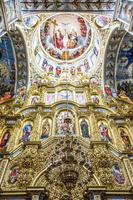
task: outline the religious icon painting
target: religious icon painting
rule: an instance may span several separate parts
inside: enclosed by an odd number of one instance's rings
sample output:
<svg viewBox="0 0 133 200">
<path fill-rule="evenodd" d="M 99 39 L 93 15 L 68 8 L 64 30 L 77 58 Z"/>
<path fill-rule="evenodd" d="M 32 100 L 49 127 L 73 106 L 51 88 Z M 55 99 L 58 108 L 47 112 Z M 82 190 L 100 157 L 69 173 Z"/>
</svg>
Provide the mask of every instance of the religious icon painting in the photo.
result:
<svg viewBox="0 0 133 200">
<path fill-rule="evenodd" d="M 103 141 L 110 141 L 111 143 L 112 139 L 111 136 L 110 138 L 108 127 L 106 123 L 104 122 L 100 122 L 99 125 L 99 130 L 102 142 Z"/>
<path fill-rule="evenodd" d="M 86 103 L 85 94 L 83 93 L 76 93 L 76 100 L 78 104 L 80 104 L 84 105 Z"/>
<path fill-rule="evenodd" d="M 67 134 L 71 135 L 75 134 L 75 118 L 72 112 L 68 111 L 63 111 L 59 113 L 56 118 L 56 134 L 62 136 L 67 135 Z"/>
<path fill-rule="evenodd" d="M 55 93 L 47 93 L 45 99 L 45 103 L 48 105 L 50 105 L 54 103 L 55 101 Z"/>
<path fill-rule="evenodd" d="M 7 18 L 7 22 L 10 23 L 16 19 L 17 19 L 16 5 L 14 0 L 5 0 L 5 5 L 4 3 L 5 7 L 5 11 Z"/>
<path fill-rule="evenodd" d="M 15 184 L 17 180 L 18 174 L 19 174 L 18 171 L 18 167 L 16 166 L 12 168 L 10 172 L 8 182 L 11 184 Z"/>
<path fill-rule="evenodd" d="M 23 131 L 21 138 L 20 137 L 20 142 L 28 142 L 30 139 L 32 131 L 32 123 L 29 122 L 25 123 L 25 125 L 23 127 L 22 133 Z"/>
<path fill-rule="evenodd" d="M 42 129 L 41 133 L 40 140 L 44 140 L 48 138 L 50 134 L 51 130 L 51 119 L 48 118 L 44 120 L 42 124 Z"/>
<path fill-rule="evenodd" d="M 48 19 L 41 25 L 40 36 L 42 44 L 46 53 L 52 57 L 61 61 L 62 60 L 70 61 L 79 57 L 85 52 L 90 44 L 91 40 L 92 31 L 88 21 L 87 21 L 82 17 L 78 15 L 72 14 L 59 14 L 61 15 L 56 15 Z"/>
<path fill-rule="evenodd" d="M 120 135 L 120 136 L 124 145 L 125 150 L 129 151 L 127 150 L 133 150 L 132 145 L 130 139 L 126 130 L 122 128 L 119 129 Z"/>
<path fill-rule="evenodd" d="M 58 102 L 60 100 L 73 100 L 73 95 L 72 91 L 67 90 L 63 90 L 57 93 L 57 98 Z"/>
<path fill-rule="evenodd" d="M 125 180 L 124 176 L 120 167 L 118 164 L 114 164 L 112 167 L 112 173 L 115 181 L 119 184 L 124 184 Z"/>
<path fill-rule="evenodd" d="M 4 150 L 5 150 L 6 146 L 7 147 L 9 140 L 11 136 L 11 134 L 9 130 L 5 131 L 0 141 L 0 152 Z"/>
<path fill-rule="evenodd" d="M 90 138 L 89 127 L 88 122 L 89 121 L 84 118 L 83 118 L 79 121 L 80 123 L 80 127 L 81 133 L 84 138 Z"/>
</svg>

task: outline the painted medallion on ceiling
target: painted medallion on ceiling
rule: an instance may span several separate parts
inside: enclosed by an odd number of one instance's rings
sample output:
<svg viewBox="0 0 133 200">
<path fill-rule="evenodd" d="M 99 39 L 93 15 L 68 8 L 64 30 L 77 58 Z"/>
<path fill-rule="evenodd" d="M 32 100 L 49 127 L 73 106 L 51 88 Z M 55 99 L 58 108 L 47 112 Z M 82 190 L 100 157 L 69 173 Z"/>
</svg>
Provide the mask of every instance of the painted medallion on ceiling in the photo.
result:
<svg viewBox="0 0 133 200">
<path fill-rule="evenodd" d="M 51 17 L 44 22 L 41 26 L 40 32 L 41 42 L 47 54 L 59 60 L 59 61 L 64 60 L 62 61 L 67 60 L 67 61 L 75 59 L 80 57 L 88 48 L 90 44 L 91 40 L 91 34 L 92 36 L 91 28 L 89 24 L 85 19 L 80 16 L 71 14 L 60 14 L 55 16 Z"/>
<path fill-rule="evenodd" d="M 34 70 L 39 74 L 41 74 L 41 76 L 46 75 L 55 82 L 59 80 L 64 82 L 65 81 L 76 81 L 77 77 L 81 78 L 82 75 L 89 76 L 97 70 L 100 59 L 98 59 L 100 55 L 100 50 L 101 36 L 97 26 L 93 20 L 94 17 L 90 19 L 89 15 L 81 15 L 69 13 L 63 13 L 61 14 L 53 14 L 38 16 L 38 21 L 36 24 L 36 19 L 34 14 L 35 22 L 35 28 L 27 28 L 27 32 L 31 32 L 32 43 L 31 54 L 34 60 L 35 66 Z M 33 19 L 30 21 L 33 22 Z"/>
</svg>

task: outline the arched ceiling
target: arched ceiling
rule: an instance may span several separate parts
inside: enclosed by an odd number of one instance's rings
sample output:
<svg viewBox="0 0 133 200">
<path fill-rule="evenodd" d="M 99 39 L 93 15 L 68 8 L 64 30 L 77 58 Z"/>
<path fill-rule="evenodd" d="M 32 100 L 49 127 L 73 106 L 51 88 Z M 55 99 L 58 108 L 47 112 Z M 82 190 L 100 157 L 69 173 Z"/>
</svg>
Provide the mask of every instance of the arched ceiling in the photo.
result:
<svg viewBox="0 0 133 200">
<path fill-rule="evenodd" d="M 27 58 L 26 47 L 24 41 L 24 39 L 21 32 L 16 28 L 15 30 L 11 30 L 9 34 L 6 34 L 0 38 L 0 103 L 2 103 L 10 99 L 16 95 L 22 87 L 27 87 L 28 85 L 28 63 Z"/>
</svg>

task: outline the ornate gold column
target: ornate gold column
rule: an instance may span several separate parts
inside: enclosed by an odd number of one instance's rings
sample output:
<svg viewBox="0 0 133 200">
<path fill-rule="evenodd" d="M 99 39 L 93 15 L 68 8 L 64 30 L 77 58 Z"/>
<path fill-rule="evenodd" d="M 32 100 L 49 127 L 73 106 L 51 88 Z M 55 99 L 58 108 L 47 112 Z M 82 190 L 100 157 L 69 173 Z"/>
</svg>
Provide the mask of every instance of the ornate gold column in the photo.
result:
<svg viewBox="0 0 133 200">
<path fill-rule="evenodd" d="M 42 107 L 38 108 L 36 116 L 34 120 L 33 128 L 31 136 L 31 140 L 29 141 L 40 141 L 41 128 L 42 118 L 41 114 L 42 110 Z"/>
<path fill-rule="evenodd" d="M 91 101 L 90 88 L 89 84 L 88 86 L 86 86 L 84 87 L 86 96 L 87 98 L 87 103 L 90 103 Z"/>
<path fill-rule="evenodd" d="M 20 134 L 21 132 L 21 125 L 22 127 L 21 121 L 19 118 L 16 122 L 16 123 L 13 127 L 12 129 L 9 129 L 11 134 L 11 136 L 9 140 L 9 142 L 7 148 L 8 153 L 9 152 L 15 149 L 18 144 L 19 144 L 19 140 L 21 136 Z"/>
<path fill-rule="evenodd" d="M 9 160 L 8 158 L 4 158 L 0 163 L 0 185 L 1 185 L 3 178 L 4 175 L 8 164 Z"/>
<path fill-rule="evenodd" d="M 109 125 L 111 129 L 112 136 L 113 138 L 112 137 L 113 141 L 113 142 L 115 146 L 115 148 L 116 146 L 118 150 L 119 149 L 121 151 L 125 150 L 124 149 L 124 144 L 123 146 L 121 138 L 117 129 L 117 126 L 114 120 L 115 119 L 110 119 L 109 121 Z"/>
<path fill-rule="evenodd" d="M 97 119 L 95 114 L 93 113 L 91 113 L 90 116 L 90 127 L 91 137 L 91 141 L 101 141 L 101 140 L 98 127 Z"/>
<path fill-rule="evenodd" d="M 128 157 L 124 157 L 123 160 L 125 167 L 127 171 L 127 173 L 133 187 L 133 169 L 130 161 Z"/>
</svg>

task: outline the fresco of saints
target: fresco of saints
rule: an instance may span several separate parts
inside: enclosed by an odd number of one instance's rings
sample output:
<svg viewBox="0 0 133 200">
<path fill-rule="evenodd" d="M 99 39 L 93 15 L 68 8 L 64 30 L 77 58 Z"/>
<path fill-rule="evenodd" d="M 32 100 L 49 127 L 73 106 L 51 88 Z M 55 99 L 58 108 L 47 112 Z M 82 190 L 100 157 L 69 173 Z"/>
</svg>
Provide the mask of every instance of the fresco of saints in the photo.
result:
<svg viewBox="0 0 133 200">
<path fill-rule="evenodd" d="M 76 31 L 75 31 L 73 28 L 71 32 L 66 35 L 68 35 L 67 48 L 70 49 L 76 48 L 78 41 L 78 39 Z"/>
<path fill-rule="evenodd" d="M 61 50 L 64 48 L 63 41 L 64 35 L 62 34 L 60 29 L 58 29 L 55 33 L 53 37 L 55 38 L 53 38 L 55 46 L 55 47 Z"/>
<path fill-rule="evenodd" d="M 61 69 L 58 65 L 56 68 L 56 76 L 59 77 L 61 73 Z"/>
<path fill-rule="evenodd" d="M 23 134 L 20 140 L 20 142 L 26 142 L 30 140 L 31 133 L 32 129 L 32 125 L 30 124 L 26 124 L 23 129 Z"/>
<path fill-rule="evenodd" d="M 113 165 L 112 169 L 112 173 L 116 182 L 119 184 L 124 184 L 125 180 L 123 173 L 121 171 L 119 166 L 117 165 L 119 164 L 114 164 L 116 165 Z"/>
<path fill-rule="evenodd" d="M 102 122 L 101 123 L 99 126 L 99 130 L 101 135 L 101 140 L 104 141 L 111 141 L 112 140 L 109 135 L 108 133 L 108 129 L 106 125 Z"/>
<path fill-rule="evenodd" d="M 129 138 L 126 132 L 122 129 L 121 128 L 120 135 L 125 146 L 125 149 L 129 150 L 130 149 L 131 151 L 131 143 Z"/>
<path fill-rule="evenodd" d="M 87 121 L 84 119 L 83 118 L 80 124 L 82 135 L 82 136 L 86 138 L 90 138 L 88 125 Z"/>
<path fill-rule="evenodd" d="M 11 135 L 9 131 L 7 130 L 4 134 L 2 138 L 1 137 L 0 145 L 0 149 L 1 149 L 7 146 L 9 139 Z"/>
<path fill-rule="evenodd" d="M 42 129 L 42 133 L 40 137 L 41 141 L 42 140 L 46 138 L 48 138 L 50 131 L 50 123 L 48 119 L 47 118 L 43 124 Z"/>
</svg>

